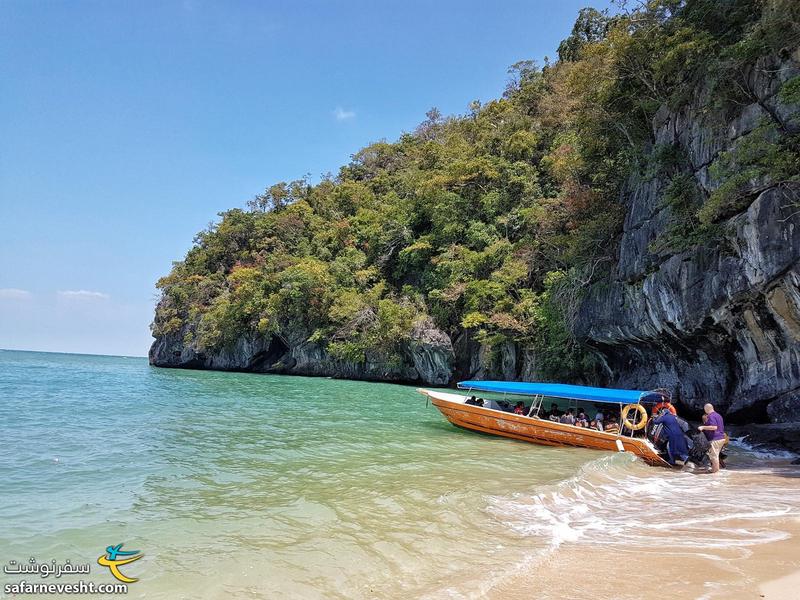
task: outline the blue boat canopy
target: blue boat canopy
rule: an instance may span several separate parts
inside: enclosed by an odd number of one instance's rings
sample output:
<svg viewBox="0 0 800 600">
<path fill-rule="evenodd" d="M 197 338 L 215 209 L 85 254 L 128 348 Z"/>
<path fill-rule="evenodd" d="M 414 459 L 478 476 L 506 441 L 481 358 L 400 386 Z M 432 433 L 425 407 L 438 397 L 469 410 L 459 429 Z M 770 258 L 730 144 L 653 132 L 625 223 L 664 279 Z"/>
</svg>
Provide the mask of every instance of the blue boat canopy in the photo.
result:
<svg viewBox="0 0 800 600">
<path fill-rule="evenodd" d="M 548 397 L 620 404 L 637 403 L 642 399 L 651 394 L 651 392 L 619 389 L 602 388 L 564 384 L 550 383 L 520 382 L 492 381 L 462 381 L 457 384 L 460 389 L 523 395 L 542 395 Z"/>
</svg>

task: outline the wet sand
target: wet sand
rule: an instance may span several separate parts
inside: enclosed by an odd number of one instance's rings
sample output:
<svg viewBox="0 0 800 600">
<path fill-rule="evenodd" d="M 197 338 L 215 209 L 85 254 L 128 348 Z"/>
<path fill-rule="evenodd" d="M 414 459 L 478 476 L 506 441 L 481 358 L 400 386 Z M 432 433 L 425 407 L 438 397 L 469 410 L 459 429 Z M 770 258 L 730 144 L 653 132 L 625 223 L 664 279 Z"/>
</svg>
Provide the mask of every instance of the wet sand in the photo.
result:
<svg viewBox="0 0 800 600">
<path fill-rule="evenodd" d="M 676 598 L 797 600 L 800 596 L 800 529 L 799 522 L 790 525 L 795 533 L 791 539 L 763 545 L 742 554 L 737 550 L 721 553 L 717 550 L 713 555 L 701 552 L 684 553 L 614 549 L 564 549 L 547 558 L 526 572 L 495 587 L 487 597 L 508 600 L 537 598 L 542 599 L 651 599 Z"/>
<path fill-rule="evenodd" d="M 772 600 L 794 599 L 800 595 L 800 569 L 784 577 L 764 583 L 759 586 L 764 598 Z M 797 548 L 792 549 L 797 552 Z"/>
<path fill-rule="evenodd" d="M 514 576 L 505 578 L 494 586 L 487 597 L 501 600 L 566 598 L 603 600 L 608 599 L 661 599 L 665 598 L 797 600 L 800 596 L 800 505 L 797 512 L 780 516 L 725 519 L 718 524 L 721 534 L 726 537 L 731 532 L 760 534 L 766 532 L 779 534 L 783 539 L 750 545 L 731 544 L 723 548 L 709 540 L 707 548 L 701 543 L 685 550 L 668 545 L 662 546 L 656 538 L 652 547 L 643 547 L 639 541 L 626 547 L 624 543 L 592 545 L 569 542 L 536 559 Z M 730 473 L 727 482 L 744 495 L 753 486 L 778 485 L 785 488 L 790 498 L 800 491 L 800 469 L 783 464 L 768 473 L 762 470 L 750 473 L 746 470 Z M 714 512 L 713 498 L 709 498 L 708 512 Z M 679 502 L 681 498 L 671 498 L 665 502 Z"/>
</svg>

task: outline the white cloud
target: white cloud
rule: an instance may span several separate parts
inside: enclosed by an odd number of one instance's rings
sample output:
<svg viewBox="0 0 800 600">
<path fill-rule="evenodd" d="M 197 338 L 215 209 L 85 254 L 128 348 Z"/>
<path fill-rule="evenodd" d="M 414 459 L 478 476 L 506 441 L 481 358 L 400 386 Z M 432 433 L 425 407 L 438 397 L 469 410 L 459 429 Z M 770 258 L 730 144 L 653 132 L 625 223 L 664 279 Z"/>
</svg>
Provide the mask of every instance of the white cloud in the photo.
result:
<svg viewBox="0 0 800 600">
<path fill-rule="evenodd" d="M 84 299 L 109 299 L 111 295 L 102 292 L 85 290 L 67 290 L 65 291 L 58 291 L 58 295 L 65 298 Z"/>
<path fill-rule="evenodd" d="M 31 297 L 31 293 L 26 290 L 14 288 L 0 288 L 0 299 L 26 299 Z"/>
<path fill-rule="evenodd" d="M 351 110 L 344 110 L 341 106 L 337 106 L 333 113 L 334 116 L 337 121 L 343 121 L 353 119 L 356 115 L 355 111 Z"/>
</svg>

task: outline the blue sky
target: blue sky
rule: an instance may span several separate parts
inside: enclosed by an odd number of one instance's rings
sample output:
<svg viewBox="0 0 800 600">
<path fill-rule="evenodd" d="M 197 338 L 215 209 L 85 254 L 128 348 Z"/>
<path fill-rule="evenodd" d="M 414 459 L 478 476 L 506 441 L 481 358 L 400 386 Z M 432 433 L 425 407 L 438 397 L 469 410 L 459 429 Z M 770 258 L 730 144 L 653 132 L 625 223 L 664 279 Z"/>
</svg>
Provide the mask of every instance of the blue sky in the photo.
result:
<svg viewBox="0 0 800 600">
<path fill-rule="evenodd" d="M 428 2 L 226 2 L 186 0 L 152 2 L 3 0 L 0 4 L 0 332 L 0 348 L 134 355 L 145 355 L 151 341 L 148 327 L 156 297 L 155 281 L 186 253 L 194 236 L 223 210 L 239 206 L 273 182 L 337 171 L 362 145 L 412 130 L 432 105 L 446 114 L 463 113 L 474 98 L 484 101 L 500 95 L 507 79 L 506 68 L 518 60 L 552 57 L 586 0 L 488 2 L 471 0 Z"/>
</svg>

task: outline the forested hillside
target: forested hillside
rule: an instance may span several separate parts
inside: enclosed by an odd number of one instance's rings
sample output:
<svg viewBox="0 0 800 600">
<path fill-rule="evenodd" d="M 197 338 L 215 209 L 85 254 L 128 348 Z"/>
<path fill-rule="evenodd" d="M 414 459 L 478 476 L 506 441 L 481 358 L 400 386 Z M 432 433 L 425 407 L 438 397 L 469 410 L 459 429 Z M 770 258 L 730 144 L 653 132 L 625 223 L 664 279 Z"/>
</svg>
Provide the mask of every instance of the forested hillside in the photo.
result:
<svg viewBox="0 0 800 600">
<path fill-rule="evenodd" d="M 635 295 L 674 260 L 693 263 L 702 282 L 709 264 L 727 257 L 747 263 L 739 242 L 764 234 L 788 249 L 788 263 L 765 286 L 797 268 L 800 240 L 795 232 L 800 176 L 800 3 L 790 0 L 658 0 L 614 16 L 584 8 L 552 61 L 515 63 L 509 70 L 509 84 L 496 101 L 471 104 L 464 115 L 444 116 L 433 108 L 417 128 L 394 142 L 379 141 L 359 151 L 337 174 L 312 185 L 304 180 L 273 184 L 241 209 L 226 211 L 217 224 L 198 234 L 190 251 L 157 286 L 163 291 L 154 322 L 151 361 L 156 365 L 301 373 L 443 384 L 460 377 L 494 377 L 647 384 L 659 379 L 652 366 L 661 360 L 672 384 L 689 405 L 709 390 L 679 382 L 684 374 L 669 353 L 688 363 L 693 339 L 707 337 L 706 329 L 737 340 L 737 332 L 712 321 L 723 300 L 710 299 L 691 332 L 673 324 L 637 333 L 631 320 L 659 321 L 651 304 L 636 309 Z M 767 193 L 779 193 L 780 215 L 738 235 L 735 221 Z M 733 366 L 730 378 L 713 389 L 731 403 L 742 367 Z M 726 293 L 725 301 L 770 292 L 750 282 Z M 800 386 L 800 372 L 787 378 L 784 388 L 772 386 L 759 403 Z M 800 315 L 779 348 L 795 352 L 800 335 Z M 787 316 L 798 310 L 790 290 L 783 295 Z M 650 343 L 650 336 L 670 338 L 663 347 Z M 632 353 L 628 345 L 655 349 Z"/>
</svg>

